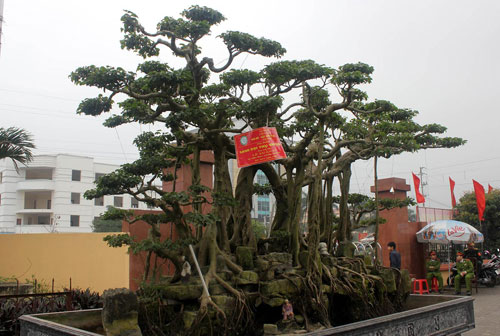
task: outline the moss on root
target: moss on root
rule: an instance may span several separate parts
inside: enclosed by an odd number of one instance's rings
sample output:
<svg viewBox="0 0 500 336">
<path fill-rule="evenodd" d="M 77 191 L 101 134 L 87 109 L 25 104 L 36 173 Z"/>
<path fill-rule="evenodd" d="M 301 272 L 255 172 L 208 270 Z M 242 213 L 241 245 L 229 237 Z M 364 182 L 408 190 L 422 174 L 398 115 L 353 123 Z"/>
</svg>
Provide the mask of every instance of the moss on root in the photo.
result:
<svg viewBox="0 0 500 336">
<path fill-rule="evenodd" d="M 367 267 L 362 258 L 334 258 L 322 264 L 321 283 L 307 276 L 303 268 L 291 267 L 291 254 L 274 252 L 267 255 L 261 255 L 253 259 L 254 269 L 231 273 L 215 274 L 209 285 L 211 297 L 207 312 L 200 314 L 199 298 L 202 293 L 201 281 L 193 276 L 187 284 L 173 284 L 168 282 L 152 285 L 144 285 L 140 295 L 142 305 L 149 305 L 149 309 L 141 309 L 141 314 L 155 314 L 156 318 L 141 316 L 141 328 L 156 331 L 147 333 L 153 335 L 254 335 L 262 331 L 264 324 L 279 324 L 281 317 L 281 306 L 286 298 L 293 303 L 295 314 L 300 315 L 300 321 L 293 322 L 300 328 L 315 329 L 320 323 L 324 325 L 338 325 L 392 313 L 400 310 L 410 291 L 410 279 L 407 271 L 398 271 L 381 267 Z M 153 320 L 157 325 L 161 319 L 161 325 L 152 326 L 147 324 Z M 248 264 L 248 260 L 240 262 Z M 323 321 L 328 318 L 328 324 Z"/>
</svg>

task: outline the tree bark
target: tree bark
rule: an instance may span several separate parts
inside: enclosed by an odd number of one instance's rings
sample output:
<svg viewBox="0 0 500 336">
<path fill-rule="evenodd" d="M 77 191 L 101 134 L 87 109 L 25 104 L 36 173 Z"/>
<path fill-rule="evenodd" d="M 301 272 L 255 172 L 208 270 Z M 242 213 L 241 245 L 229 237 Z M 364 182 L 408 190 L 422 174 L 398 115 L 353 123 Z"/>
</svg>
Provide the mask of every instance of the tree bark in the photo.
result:
<svg viewBox="0 0 500 336">
<path fill-rule="evenodd" d="M 256 240 L 253 231 L 251 217 L 253 190 L 253 182 L 257 169 L 254 167 L 247 167 L 240 170 L 238 177 L 235 197 L 238 203 L 236 210 L 233 234 L 230 241 L 231 247 L 234 248 L 237 246 L 243 245 L 255 248 L 257 247 Z"/>
<path fill-rule="evenodd" d="M 233 195 L 228 167 L 228 161 L 226 157 L 226 149 L 223 145 L 214 149 L 214 192 L 219 195 L 224 195 L 224 196 L 232 199 Z M 214 205 L 214 211 L 218 218 L 217 242 L 219 243 L 219 247 L 224 251 L 229 252 L 230 248 L 227 230 L 228 222 L 232 219 L 233 211 L 232 206 L 223 204 Z"/>
</svg>

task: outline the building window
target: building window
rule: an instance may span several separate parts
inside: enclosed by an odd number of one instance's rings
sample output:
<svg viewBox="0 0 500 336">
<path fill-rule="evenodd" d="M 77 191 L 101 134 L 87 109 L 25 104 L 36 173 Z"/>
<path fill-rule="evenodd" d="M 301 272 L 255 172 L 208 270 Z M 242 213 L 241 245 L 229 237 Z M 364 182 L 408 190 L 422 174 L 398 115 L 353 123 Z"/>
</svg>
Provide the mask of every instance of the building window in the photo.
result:
<svg viewBox="0 0 500 336">
<path fill-rule="evenodd" d="M 114 199 L 114 206 L 117 207 L 123 207 L 123 197 L 115 196 Z"/>
<path fill-rule="evenodd" d="M 0 206 L 1 204 L 1 193 L 0 195 Z"/>
<path fill-rule="evenodd" d="M 80 204 L 80 193 L 71 193 L 71 204 Z"/>
<path fill-rule="evenodd" d="M 3 179 L 3 172 L 0 172 L 0 183 L 2 183 Z"/>
<path fill-rule="evenodd" d="M 94 200 L 94 205 L 99 206 L 103 206 L 104 204 L 104 196 L 100 196 L 102 197 L 96 198 Z"/>
<path fill-rule="evenodd" d="M 101 177 L 105 175 L 104 173 L 95 173 L 95 178 L 94 182 L 98 182 L 96 181 Z"/>
<path fill-rule="evenodd" d="M 51 200 L 47 200 L 47 209 L 51 209 Z"/>
<path fill-rule="evenodd" d="M 258 211 L 261 212 L 269 213 L 270 208 L 269 205 L 269 200 L 258 200 Z"/>
<path fill-rule="evenodd" d="M 259 170 L 256 175 L 257 179 L 257 184 L 261 185 L 265 185 L 270 183 L 269 182 L 265 174 L 260 170 Z"/>
<path fill-rule="evenodd" d="M 81 181 L 81 171 L 79 170 L 72 170 L 72 181 Z"/>
<path fill-rule="evenodd" d="M 39 217 L 38 215 L 37 221 L 39 225 L 49 225 L 50 221 L 50 216 L 48 215 L 40 215 Z"/>
<path fill-rule="evenodd" d="M 21 218 L 17 218 L 16 221 L 16 225 L 21 225 L 22 223 L 22 219 Z"/>
<path fill-rule="evenodd" d="M 79 217 L 81 216 L 75 215 L 71 215 L 70 218 L 70 225 L 73 227 L 78 227 L 79 225 L 80 219 Z"/>
<path fill-rule="evenodd" d="M 51 168 L 28 168 L 26 169 L 25 178 L 27 180 L 38 180 L 36 179 L 52 180 L 53 169 Z"/>
<path fill-rule="evenodd" d="M 131 208 L 137 208 L 139 207 L 139 203 L 137 199 L 133 198 L 131 198 Z"/>
</svg>

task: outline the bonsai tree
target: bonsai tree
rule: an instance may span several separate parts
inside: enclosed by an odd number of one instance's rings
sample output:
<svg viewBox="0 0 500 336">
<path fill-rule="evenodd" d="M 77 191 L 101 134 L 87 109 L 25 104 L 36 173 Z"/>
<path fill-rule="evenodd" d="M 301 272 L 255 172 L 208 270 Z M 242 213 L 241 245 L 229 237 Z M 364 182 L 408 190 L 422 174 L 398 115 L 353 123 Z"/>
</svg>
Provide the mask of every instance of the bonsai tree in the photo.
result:
<svg viewBox="0 0 500 336">
<path fill-rule="evenodd" d="M 235 59 L 245 54 L 278 59 L 287 51 L 277 42 L 230 30 L 217 36 L 221 47 L 227 51 L 227 59 L 220 63 L 204 53 L 199 41 L 210 36 L 211 28 L 225 19 L 217 10 L 193 5 L 177 19 L 167 16 L 159 22 L 155 31 L 147 31 L 139 22 L 137 15 L 127 10 L 122 17 L 124 38 L 121 42 L 122 48 L 136 52 L 146 60 L 134 71 L 108 66 L 87 66 L 76 69 L 69 77 L 75 84 L 101 88 L 104 94 L 81 101 L 77 113 L 94 116 L 109 113 L 116 104 L 120 110 L 104 122 L 105 127 L 116 127 L 128 123 L 136 123 L 162 125 L 162 131 L 141 133 L 134 141 L 140 152 L 140 158 L 99 179 L 96 188 L 85 193 L 88 199 L 114 194 L 126 194 L 161 210 L 162 214 L 135 215 L 131 212 L 114 209 L 106 215 L 106 219 L 125 219 L 132 223 L 144 219 L 151 227 L 148 238 L 139 242 L 126 234 L 106 238 L 111 246 L 130 245 L 132 252 L 147 251 L 172 262 L 176 269 L 170 285 L 179 280 L 184 256 L 188 254 L 188 244 L 194 245 L 199 263 L 207 268 L 205 280 L 208 284 L 217 283 L 236 298 L 242 308 L 233 327 L 244 326 L 251 313 L 246 295 L 233 284 L 223 279 L 217 272 L 218 267 L 226 267 L 236 275 L 242 274 L 243 269 L 232 256 L 238 247 L 256 248 L 257 244 L 251 217 L 253 193 L 272 192 L 277 201 L 270 235 L 283 238 L 296 266 L 303 266 L 305 273 L 301 278 L 306 291 L 302 311 L 328 327 L 332 321 L 321 284 L 325 279 L 349 290 L 358 285 L 345 284 L 350 275 L 335 276 L 317 253 L 320 240 L 333 241 L 333 183 L 336 178 L 341 186 L 339 227 L 334 238 L 342 243 L 350 239 L 351 222 L 348 205 L 351 164 L 357 160 L 384 157 L 418 149 L 455 147 L 464 143 L 463 139 L 440 137 L 447 130 L 439 125 L 419 125 L 413 120 L 418 112 L 399 108 L 385 100 L 367 101 L 368 97 L 359 87 L 370 83 L 373 67 L 363 63 L 352 63 L 333 68 L 308 60 L 280 60 L 269 63 L 259 71 L 232 68 Z M 276 127 L 288 158 L 276 162 L 283 168 L 278 171 L 270 162 L 243 168 L 233 181 L 229 176 L 228 161 L 235 158 L 233 135 L 263 126 Z M 214 185 L 211 189 L 200 182 L 200 155 L 206 149 L 214 154 Z M 190 164 L 192 173 L 191 187 L 186 191 L 176 190 L 177 170 L 181 164 Z M 198 321 L 206 317 L 209 306 L 225 318 L 225 312 L 204 291 L 200 298 Z M 303 216 L 301 202 L 303 188 L 308 188 L 307 241 L 300 235 L 300 220 Z M 179 237 L 175 242 L 161 237 L 160 223 L 172 223 Z M 270 185 L 255 187 L 253 180 L 258 169 L 266 175 Z M 367 305 L 378 298 L 373 294 L 364 294 L 361 290 L 352 293 Z M 166 62 L 162 53 L 183 60 L 184 66 L 176 68 Z M 375 288 L 374 281 L 367 275 L 356 272 L 365 281 Z M 203 204 L 211 204 L 210 213 L 201 212 Z M 299 260 L 300 251 L 307 253 L 307 258 Z M 169 187 L 162 188 L 155 184 L 159 180 Z M 150 266 L 146 265 L 145 280 L 148 276 Z"/>
</svg>

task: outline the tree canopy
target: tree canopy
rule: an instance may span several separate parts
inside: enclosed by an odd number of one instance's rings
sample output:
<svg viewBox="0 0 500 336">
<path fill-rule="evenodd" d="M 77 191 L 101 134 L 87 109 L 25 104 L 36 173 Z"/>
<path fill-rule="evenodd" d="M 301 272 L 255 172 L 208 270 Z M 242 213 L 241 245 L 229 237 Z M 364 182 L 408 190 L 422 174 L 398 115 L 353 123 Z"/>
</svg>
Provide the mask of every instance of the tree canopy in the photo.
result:
<svg viewBox="0 0 500 336">
<path fill-rule="evenodd" d="M 20 164 L 28 164 L 32 159 L 32 151 L 35 147 L 32 135 L 26 131 L 22 129 L 14 127 L 7 128 L 0 128 L 0 159 L 11 159 L 14 165 L 17 172 Z"/>
<path fill-rule="evenodd" d="M 456 212 L 455 219 L 470 224 L 482 232 L 484 236 L 484 248 L 490 250 L 496 249 L 500 247 L 500 190 L 494 189 L 486 194 L 486 207 L 484 213 L 484 220 L 480 227 L 478 216 L 478 212 L 475 193 L 471 192 L 466 193 L 460 198 L 456 208 Z"/>
</svg>

